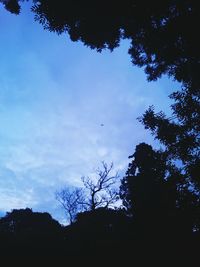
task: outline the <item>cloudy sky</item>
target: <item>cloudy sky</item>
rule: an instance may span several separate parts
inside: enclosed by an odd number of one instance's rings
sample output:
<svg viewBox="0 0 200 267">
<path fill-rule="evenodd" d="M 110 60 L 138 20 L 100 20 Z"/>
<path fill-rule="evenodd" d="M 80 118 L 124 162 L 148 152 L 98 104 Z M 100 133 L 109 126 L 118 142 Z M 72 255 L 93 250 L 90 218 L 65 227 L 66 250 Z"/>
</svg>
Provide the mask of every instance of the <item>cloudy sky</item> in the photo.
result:
<svg viewBox="0 0 200 267">
<path fill-rule="evenodd" d="M 132 66 L 127 50 L 129 45 L 128 41 L 122 42 L 120 47 L 112 53 L 105 51 L 100 54 L 78 43 L 71 42 L 67 35 L 57 36 L 56 34 L 45 31 L 38 23 L 34 22 L 33 15 L 29 11 L 28 6 L 24 5 L 20 16 L 16 16 L 9 13 L 0 5 L 0 34 L 1 38 L 0 55 L 0 215 L 13 209 L 29 207 L 36 211 L 47 211 L 56 219 L 64 223 L 64 213 L 55 199 L 54 193 L 65 185 L 80 185 L 80 176 L 89 175 L 100 165 L 102 160 L 109 162 L 114 162 L 114 167 L 122 173 L 126 170 L 128 162 L 128 156 L 133 153 L 135 145 L 144 141 L 157 147 L 149 133 L 145 131 L 136 118 L 141 115 L 148 106 L 154 104 L 159 112 L 162 108 L 168 115 L 170 102 L 167 96 L 177 88 L 177 84 L 164 78 L 156 82 L 148 83 L 143 70 Z"/>
</svg>

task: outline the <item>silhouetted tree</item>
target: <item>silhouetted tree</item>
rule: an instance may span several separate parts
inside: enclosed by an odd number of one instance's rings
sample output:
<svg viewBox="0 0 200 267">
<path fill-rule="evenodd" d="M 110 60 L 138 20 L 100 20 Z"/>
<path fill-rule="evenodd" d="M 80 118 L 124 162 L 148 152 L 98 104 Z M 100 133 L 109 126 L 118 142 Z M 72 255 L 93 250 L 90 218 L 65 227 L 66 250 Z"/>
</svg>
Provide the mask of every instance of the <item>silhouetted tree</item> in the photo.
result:
<svg viewBox="0 0 200 267">
<path fill-rule="evenodd" d="M 23 0 L 17 1 L 19 0 L 0 0 L 1 4 L 2 2 L 3 4 L 7 10 L 11 12 L 11 13 L 18 14 L 20 13 L 20 8 L 21 10 L 19 2 L 23 2 Z"/>
<path fill-rule="evenodd" d="M 167 193 L 165 180 L 167 168 L 166 163 L 165 154 L 159 151 L 154 151 L 151 146 L 144 143 L 142 143 L 136 146 L 135 153 L 128 158 L 133 158 L 132 162 L 129 165 L 126 175 L 122 180 L 120 188 L 120 195 L 123 201 L 123 205 L 126 207 L 128 214 L 132 215 L 135 218 L 140 218 L 141 221 L 148 223 L 152 217 L 154 220 L 157 216 L 161 216 L 161 214 L 166 208 L 166 193 Z"/>
<path fill-rule="evenodd" d="M 56 192 L 56 198 L 61 204 L 70 220 L 71 224 L 73 222 L 75 217 L 79 212 L 88 210 L 89 211 L 93 211 L 101 207 L 109 208 L 110 207 L 114 207 L 114 205 L 119 198 L 118 190 L 116 188 L 116 184 L 118 181 L 118 174 L 110 175 L 113 168 L 113 163 L 109 166 L 104 162 L 102 162 L 102 169 L 98 168 L 96 171 L 96 176 L 92 178 L 88 177 L 82 177 L 84 188 L 64 188 L 60 191 Z"/>
<path fill-rule="evenodd" d="M 184 236 L 188 233 L 192 236 L 200 230 L 200 181 L 199 177 L 200 169 L 200 137 L 199 133 L 200 121 L 200 96 L 199 91 L 200 77 L 199 73 L 200 57 L 199 51 L 200 43 L 196 30 L 200 14 L 197 0 L 181 0 L 145 1 L 141 0 L 107 1 L 66 1 L 40 0 L 33 2 L 32 10 L 35 14 L 35 19 L 43 25 L 45 29 L 59 33 L 68 32 L 72 41 L 81 41 L 87 46 L 98 51 L 108 48 L 112 50 L 117 47 L 122 39 L 127 39 L 131 42 L 129 51 L 133 64 L 144 68 L 149 80 L 155 80 L 165 74 L 182 83 L 182 90 L 172 94 L 171 98 L 176 102 L 172 105 L 172 117 L 167 117 L 163 112 L 155 113 L 153 107 L 149 108 L 140 120 L 164 146 L 165 151 L 154 151 L 151 146 L 143 143 L 137 146 L 126 174 L 122 181 L 120 192 L 123 203 L 129 213 L 143 230 L 145 234 L 163 229 L 160 225 L 170 229 L 174 228 Z M 98 179 L 95 181 L 87 177 L 82 178 L 87 196 L 83 201 L 78 200 L 75 191 L 68 192 L 67 201 L 67 208 L 71 215 L 72 221 L 80 204 L 90 212 L 82 215 L 87 217 L 86 222 L 90 221 L 87 216 L 93 216 L 99 207 L 108 207 L 116 201 L 118 196 L 116 191 L 109 190 L 113 184 L 113 178 L 109 176 L 112 167 L 103 164 L 103 171 L 97 170 Z M 16 14 L 20 12 L 20 0 L 1 0 L 7 9 Z M 59 200 L 63 206 L 65 196 L 63 191 L 63 198 Z M 185 247 L 179 245 L 179 251 Z M 12 229 L 12 221 L 9 228 Z"/>
<path fill-rule="evenodd" d="M 113 163 L 109 166 L 104 162 L 102 162 L 102 169 L 98 168 L 96 171 L 97 177 L 93 177 L 93 179 L 89 177 L 82 177 L 82 179 L 84 186 L 89 193 L 88 196 L 87 200 L 83 203 L 87 208 L 87 210 L 89 210 L 93 211 L 98 208 L 100 207 L 104 207 L 108 208 L 113 206 L 119 198 L 118 192 L 116 188 L 116 184 L 118 180 L 119 176 L 116 172 L 113 176 L 111 172 L 113 168 Z"/>
<path fill-rule="evenodd" d="M 154 107 L 150 107 L 139 120 L 144 124 L 145 128 L 150 130 L 154 137 L 158 140 L 164 145 L 169 157 L 175 160 L 179 160 L 182 162 L 180 164 L 182 171 L 185 175 L 185 181 L 190 182 L 193 187 L 198 191 L 200 191 L 200 176 L 199 178 L 200 170 L 200 92 L 192 93 L 186 89 L 182 89 L 184 90 L 173 93 L 170 97 L 174 100 L 174 104 L 172 106 L 172 117 L 167 117 L 163 112 L 155 113 Z"/>
<path fill-rule="evenodd" d="M 71 224 L 74 220 L 77 214 L 78 213 L 84 210 L 84 205 L 83 205 L 85 198 L 85 194 L 82 188 L 68 188 L 66 187 L 61 190 L 56 192 L 56 198 L 60 203 L 64 209 L 68 218 Z"/>
<path fill-rule="evenodd" d="M 61 227 L 59 223 L 55 220 L 52 218 L 50 214 L 46 212 L 42 213 L 38 212 L 33 212 L 31 209 L 27 208 L 25 209 L 15 209 L 10 212 L 8 212 L 5 216 L 0 219 L 0 232 L 2 233 L 6 233 L 11 234 L 16 237 L 18 235 L 20 238 L 25 237 L 27 242 L 31 242 L 34 240 L 29 240 L 29 238 L 36 238 L 36 235 L 41 235 L 41 237 L 47 238 L 52 235 L 56 234 L 60 231 Z"/>
<path fill-rule="evenodd" d="M 120 191 L 120 195 L 129 215 L 131 215 L 139 228 L 144 233 L 152 234 L 159 233 L 159 229 L 162 233 L 162 236 L 168 234 L 176 236 L 188 236 L 192 234 L 195 229 L 199 231 L 199 217 L 200 213 L 199 204 L 199 198 L 189 186 L 185 179 L 185 175 L 181 173 L 181 170 L 172 163 L 168 158 L 168 153 L 165 151 L 156 151 L 152 149 L 152 147 L 144 143 L 142 143 L 137 146 L 134 154 L 129 158 L 133 158 L 132 162 L 129 165 L 126 175 L 122 180 Z"/>
<path fill-rule="evenodd" d="M 33 212 L 30 208 L 24 209 L 15 209 L 10 212 L 7 212 L 5 216 L 0 219 L 0 242 L 1 260 L 5 262 L 8 266 L 17 265 L 27 266 L 32 264 L 37 265 L 39 261 L 43 266 L 51 264 L 55 265 L 58 264 L 60 265 L 66 257 L 70 260 L 70 256 L 68 251 L 70 243 L 66 241 L 64 233 L 64 227 L 60 225 L 57 221 L 53 219 L 49 213 L 45 212 Z"/>
<path fill-rule="evenodd" d="M 16 261 L 17 259 L 21 261 L 28 260 L 32 259 L 36 261 L 39 259 L 46 259 L 46 263 L 57 255 L 61 255 L 62 248 L 64 243 L 63 230 L 60 224 L 55 220 L 46 212 L 42 213 L 38 212 L 34 212 L 30 209 L 26 208 L 27 209 L 15 209 L 8 213 L 0 219 L 0 244 L 1 256 L 7 257 L 7 263 L 11 261 Z M 10 254 L 13 257 L 9 257 Z"/>
<path fill-rule="evenodd" d="M 87 258 L 89 262 L 94 262 L 97 258 L 99 262 L 107 262 L 111 260 L 111 263 L 117 262 L 119 259 L 125 261 L 124 255 L 126 253 L 122 254 L 122 250 L 127 252 L 126 246 L 124 248 L 124 244 L 128 241 L 126 240 L 131 236 L 129 219 L 122 210 L 105 208 L 100 207 L 92 211 L 85 211 L 78 214 L 74 223 L 66 227 L 67 235 L 70 239 L 70 244 L 74 247 L 73 252 L 74 250 L 76 256 L 79 255 L 83 258 Z M 116 255 L 121 255 L 117 257 Z"/>
<path fill-rule="evenodd" d="M 198 24 L 200 14 L 198 6 L 198 1 L 194 0 L 168 0 L 158 1 L 154 0 L 148 1 L 139 0 L 109 1 L 102 0 L 101 2 L 88 0 L 84 1 L 73 1 L 69 0 L 63 1 L 43 0 L 33 1 L 32 11 L 35 13 L 35 19 L 44 26 L 45 29 L 59 33 L 68 32 L 73 41 L 81 41 L 86 45 L 98 51 L 107 48 L 112 50 L 118 46 L 121 39 L 128 39 L 132 42 L 129 51 L 133 63 L 140 67 L 145 67 L 145 71 L 148 75 L 148 80 L 155 80 L 163 74 L 167 74 L 173 77 L 178 81 L 199 89 L 199 66 L 200 58 L 199 51 L 200 43 L 197 37 L 196 28 Z M 8 9 L 15 13 L 19 13 L 20 10 L 19 5 L 20 0 L 1 0 Z"/>
</svg>

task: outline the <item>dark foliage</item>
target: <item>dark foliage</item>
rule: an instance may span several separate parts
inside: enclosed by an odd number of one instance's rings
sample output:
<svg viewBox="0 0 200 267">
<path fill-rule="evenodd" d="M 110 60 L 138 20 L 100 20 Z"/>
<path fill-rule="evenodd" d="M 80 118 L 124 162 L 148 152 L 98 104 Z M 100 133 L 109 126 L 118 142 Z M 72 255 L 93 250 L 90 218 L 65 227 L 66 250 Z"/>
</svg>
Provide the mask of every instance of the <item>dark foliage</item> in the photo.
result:
<svg viewBox="0 0 200 267">
<path fill-rule="evenodd" d="M 98 51 L 107 48 L 111 50 L 119 46 L 121 39 L 128 39 L 132 42 L 129 51 L 133 64 L 144 68 L 149 80 L 155 80 L 163 74 L 167 74 L 173 77 L 178 81 L 193 88 L 199 88 L 199 71 L 200 57 L 199 50 L 200 44 L 196 28 L 198 27 L 200 14 L 197 0 L 187 0 L 177 1 L 171 0 L 155 1 L 132 0 L 116 1 L 112 0 L 108 1 L 93 1 L 89 0 L 85 1 L 77 0 L 58 1 L 48 0 L 33 1 L 32 11 L 35 13 L 35 19 L 44 26 L 45 29 L 59 33 L 60 34 L 67 31 L 73 41 L 81 41 L 89 47 Z M 19 13 L 20 9 L 19 4 L 21 0 L 1 0 L 7 9 L 14 13 Z"/>
<path fill-rule="evenodd" d="M 20 5 L 18 0 L 0 0 L 0 2 L 2 2 L 6 9 L 12 13 L 15 14 L 19 14 L 20 12 Z"/>
<path fill-rule="evenodd" d="M 11 212 L 7 213 L 4 217 L 0 219 L 0 236 L 5 238 L 7 246 L 16 246 L 18 247 L 23 246 L 27 249 L 37 249 L 47 247 L 54 247 L 55 240 L 61 238 L 61 227 L 58 222 L 53 219 L 50 214 L 46 213 L 32 212 L 32 210 L 27 208 L 27 209 L 14 210 Z"/>
<path fill-rule="evenodd" d="M 122 210 L 116 210 L 105 208 L 99 208 L 93 211 L 86 211 L 81 213 L 77 215 L 76 221 L 72 224 L 66 227 L 65 232 L 66 239 L 70 244 L 70 253 L 75 256 L 75 259 L 78 254 L 80 256 L 84 263 L 90 264 L 94 264 L 94 262 L 98 264 L 105 264 L 105 263 L 113 265 L 118 263 L 125 264 L 129 262 L 130 258 L 128 251 L 133 249 L 133 246 L 129 248 L 129 244 L 131 244 L 133 239 L 134 233 L 130 219 L 128 218 Z"/>
<path fill-rule="evenodd" d="M 194 264 L 197 250 L 197 245 L 199 241 L 200 227 L 199 220 L 200 216 L 199 197 L 190 189 L 185 181 L 184 176 L 178 168 L 170 161 L 166 152 L 153 150 L 151 146 L 144 143 L 137 145 L 134 155 L 128 157 L 133 159 L 129 166 L 125 176 L 122 180 L 120 190 L 120 194 L 128 216 L 132 219 L 132 230 L 135 234 L 130 245 L 134 247 L 137 242 L 137 254 L 141 256 L 148 255 L 150 261 L 156 262 L 166 257 L 166 264 L 176 263 L 181 264 L 185 261 L 192 259 L 190 264 Z M 155 250 L 157 257 L 155 260 Z M 144 248 L 141 244 L 145 244 Z"/>
<path fill-rule="evenodd" d="M 132 162 L 129 165 L 126 175 L 122 180 L 122 183 L 120 189 L 120 194 L 127 212 L 129 216 L 132 216 L 133 220 L 137 222 L 139 227 L 143 233 L 147 230 L 151 234 L 159 233 L 159 229 L 163 232 L 162 236 L 169 231 L 174 235 L 191 234 L 195 228 L 196 230 L 200 231 L 199 218 L 199 198 L 192 189 L 189 189 L 188 185 L 185 181 L 185 177 L 177 167 L 175 167 L 168 158 L 166 152 L 152 150 L 152 146 L 142 143 L 136 146 L 135 153 L 128 158 L 133 158 Z"/>
<path fill-rule="evenodd" d="M 128 158 L 134 158 L 134 160 L 130 163 L 127 171 L 126 176 L 122 181 L 121 190 L 121 196 L 124 205 L 129 213 L 133 216 L 137 216 L 146 215 L 148 218 L 150 214 L 153 218 L 157 214 L 159 210 L 164 208 L 164 204 L 161 198 L 166 198 L 165 185 L 166 161 L 163 156 L 165 156 L 160 152 L 155 152 L 150 145 L 144 143 L 140 143 L 142 144 L 136 146 L 136 150 L 134 154 Z"/>
<path fill-rule="evenodd" d="M 200 170 L 200 119 L 200 93 L 197 91 L 196 93 L 192 93 L 185 88 L 180 91 L 173 93 L 170 97 L 174 100 L 174 104 L 171 106 L 173 112 L 172 117 L 168 118 L 163 112 L 155 113 L 153 106 L 149 108 L 140 119 L 140 120 L 144 125 L 146 129 L 149 129 L 156 139 L 157 139 L 164 145 L 169 157 L 175 160 L 180 160 L 181 162 L 182 173 L 185 174 L 185 180 L 189 183 L 198 191 L 200 191 L 200 176 L 199 178 Z"/>
</svg>

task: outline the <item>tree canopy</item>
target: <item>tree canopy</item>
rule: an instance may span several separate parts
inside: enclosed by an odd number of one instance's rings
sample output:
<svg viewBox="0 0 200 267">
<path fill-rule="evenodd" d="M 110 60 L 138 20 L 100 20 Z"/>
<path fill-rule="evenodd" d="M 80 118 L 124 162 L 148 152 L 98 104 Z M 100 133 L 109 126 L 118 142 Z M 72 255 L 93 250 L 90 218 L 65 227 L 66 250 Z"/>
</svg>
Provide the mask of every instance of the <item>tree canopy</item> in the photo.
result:
<svg viewBox="0 0 200 267">
<path fill-rule="evenodd" d="M 120 188 L 120 195 L 128 215 L 131 216 L 137 227 L 144 235 L 154 235 L 154 238 L 159 237 L 162 232 L 162 237 L 171 235 L 175 236 L 179 234 L 183 236 L 192 233 L 194 229 L 200 229 L 199 218 L 200 211 L 199 206 L 199 198 L 189 186 L 184 176 L 181 172 L 171 161 L 168 157 L 166 151 L 155 151 L 150 145 L 143 143 L 136 146 L 135 153 L 128 158 L 134 158 L 129 165 L 126 175 L 122 180 Z"/>
<path fill-rule="evenodd" d="M 200 171 L 200 103 L 200 92 L 192 93 L 185 88 L 180 91 L 175 92 L 171 94 L 171 98 L 175 102 L 171 105 L 172 111 L 172 117 L 167 117 L 162 111 L 157 113 L 155 112 L 154 107 L 150 107 L 143 115 L 139 120 L 144 124 L 145 128 L 150 130 L 153 136 L 163 144 L 168 154 L 168 157 L 181 161 L 181 165 L 182 171 L 186 176 L 186 180 L 190 183 L 192 183 L 196 190 L 200 191 L 200 179 L 199 175 Z"/>
<path fill-rule="evenodd" d="M 141 0 L 107 1 L 96 1 L 88 0 L 84 1 L 78 0 L 55 1 L 51 0 L 32 0 L 32 10 L 35 15 L 35 20 L 42 24 L 45 29 L 55 32 L 59 34 L 67 32 L 72 41 L 81 41 L 87 46 L 98 51 L 108 48 L 112 51 L 115 48 L 119 46 L 122 39 L 126 39 L 130 40 L 130 47 L 128 53 L 130 54 L 133 64 L 144 68 L 149 80 L 155 80 L 165 74 L 171 76 L 180 82 L 192 88 L 199 88 L 199 76 L 200 56 L 199 51 L 200 43 L 196 29 L 198 25 L 200 12 L 198 6 L 198 1 L 194 0 L 168 0 L 158 1 L 154 0 L 148 1 Z M 1 0 L 7 9 L 16 14 L 20 13 L 20 3 L 25 0 Z"/>
</svg>

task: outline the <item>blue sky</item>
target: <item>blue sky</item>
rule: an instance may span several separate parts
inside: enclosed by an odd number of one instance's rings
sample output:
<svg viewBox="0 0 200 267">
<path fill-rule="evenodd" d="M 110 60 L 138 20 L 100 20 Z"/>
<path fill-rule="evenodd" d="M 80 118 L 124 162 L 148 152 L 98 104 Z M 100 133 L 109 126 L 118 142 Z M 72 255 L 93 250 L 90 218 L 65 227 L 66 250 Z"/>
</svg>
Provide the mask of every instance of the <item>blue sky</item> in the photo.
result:
<svg viewBox="0 0 200 267">
<path fill-rule="evenodd" d="M 148 83 L 143 70 L 133 66 L 127 53 L 128 41 L 123 41 L 120 47 L 113 52 L 104 51 L 100 54 L 78 43 L 71 42 L 67 35 L 57 36 L 56 34 L 45 31 L 38 23 L 34 22 L 33 15 L 29 11 L 26 3 L 19 17 L 9 13 L 0 5 L 0 34 L 1 38 L 0 55 L 0 184 L 0 212 L 3 213 L 12 209 L 29 207 L 36 211 L 47 211 L 56 219 L 64 224 L 65 218 L 64 213 L 55 199 L 54 192 L 66 185 L 80 185 L 80 176 L 89 175 L 100 165 L 102 160 L 109 162 L 113 161 L 115 169 L 122 173 L 126 170 L 128 162 L 128 156 L 133 153 L 135 145 L 144 141 L 157 147 L 149 132 L 144 130 L 136 118 L 142 114 L 148 106 L 154 104 L 157 110 L 162 110 L 169 114 L 170 101 L 167 96 L 179 86 L 168 79 L 163 78 L 157 82 Z"/>
</svg>

